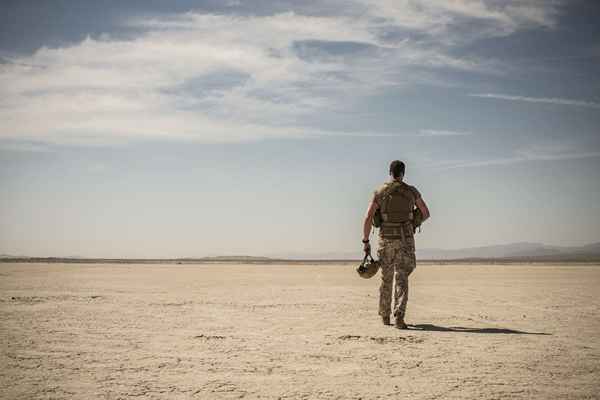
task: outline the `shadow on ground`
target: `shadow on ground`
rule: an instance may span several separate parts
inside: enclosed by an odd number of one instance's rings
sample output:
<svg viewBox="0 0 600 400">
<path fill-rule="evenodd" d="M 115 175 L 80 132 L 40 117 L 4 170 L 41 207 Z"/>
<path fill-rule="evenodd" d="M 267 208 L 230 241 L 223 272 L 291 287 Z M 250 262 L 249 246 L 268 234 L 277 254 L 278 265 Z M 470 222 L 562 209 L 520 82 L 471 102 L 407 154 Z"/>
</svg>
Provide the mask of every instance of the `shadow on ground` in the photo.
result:
<svg viewBox="0 0 600 400">
<path fill-rule="evenodd" d="M 439 326 L 431 324 L 418 324 L 414 325 L 408 325 L 408 329 L 413 330 L 427 331 L 450 332 L 475 333 L 496 334 L 512 334 L 535 335 L 552 335 L 548 333 L 536 332 L 528 332 L 522 331 L 503 328 L 479 328 L 457 327 L 447 327 Z"/>
</svg>

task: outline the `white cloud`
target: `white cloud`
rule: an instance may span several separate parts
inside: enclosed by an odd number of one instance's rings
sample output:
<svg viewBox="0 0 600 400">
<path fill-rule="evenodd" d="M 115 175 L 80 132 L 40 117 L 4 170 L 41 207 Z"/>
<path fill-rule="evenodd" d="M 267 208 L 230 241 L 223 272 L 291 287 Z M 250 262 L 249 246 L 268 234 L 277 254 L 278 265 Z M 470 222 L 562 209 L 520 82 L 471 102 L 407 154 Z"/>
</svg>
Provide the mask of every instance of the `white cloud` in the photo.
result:
<svg viewBox="0 0 600 400">
<path fill-rule="evenodd" d="M 53 149 L 42 143 L 15 142 L 13 141 L 0 141 L 0 151 L 20 152 L 31 153 L 50 153 L 54 151 Z"/>
<path fill-rule="evenodd" d="M 89 38 L 75 45 L 61 48 L 42 48 L 33 55 L 13 60 L 0 66 L 0 138 L 18 138 L 55 142 L 102 143 L 134 137 L 184 138 L 208 142 L 249 140 L 272 137 L 340 134 L 304 128 L 302 122 L 323 113 L 347 108 L 352 102 L 393 86 L 409 85 L 411 81 L 424 79 L 414 67 L 439 68 L 483 72 L 491 70 L 488 63 L 453 56 L 447 51 L 448 41 L 472 40 L 473 32 L 461 36 L 460 28 L 465 18 L 486 21 L 493 27 L 482 35 L 498 35 L 537 25 L 552 25 L 552 8 L 541 2 L 512 2 L 497 8 L 480 1 L 392 1 L 366 0 L 358 4 L 367 12 L 321 17 L 298 15 L 290 12 L 267 16 L 233 16 L 186 13 L 182 15 L 129 21 L 132 25 L 144 28 L 146 32 L 133 39 L 112 39 L 107 34 L 97 40 Z M 428 35 L 430 42 L 423 44 L 412 40 L 390 41 L 382 36 L 382 30 L 391 28 L 415 30 Z M 314 57 L 301 57 L 294 48 L 294 43 L 307 43 L 318 51 Z M 221 86 L 206 84 L 220 75 L 232 73 L 243 78 Z M 337 46 L 349 49 L 349 55 L 330 50 Z"/>
<path fill-rule="evenodd" d="M 435 130 L 423 129 L 425 130 L 420 130 L 419 133 L 422 136 L 462 136 L 471 135 L 471 133 L 469 132 L 460 131 L 442 130 Z"/>
<path fill-rule="evenodd" d="M 472 160 L 463 161 L 459 160 L 446 161 L 429 165 L 434 168 L 451 169 L 481 167 L 516 164 L 526 162 L 566 160 L 583 159 L 600 157 L 600 151 L 588 151 L 571 145 L 551 143 L 542 144 L 534 145 L 517 150 L 511 156 L 472 161 Z"/>
<path fill-rule="evenodd" d="M 537 27 L 552 27 L 556 24 L 558 8 L 558 2 L 542 0 L 504 0 L 500 2 L 477 0 L 423 0 L 419 1 L 407 0 L 365 0 L 366 4 L 370 7 L 371 13 L 400 27 L 420 31 L 435 36 L 441 43 L 460 43 L 479 37 L 505 36 L 522 29 Z M 482 23 L 474 25 L 473 21 Z"/>
<path fill-rule="evenodd" d="M 529 97 L 525 96 L 514 96 L 502 94 L 487 93 L 485 94 L 471 94 L 468 96 L 475 97 L 486 98 L 503 100 L 514 101 L 528 102 L 537 103 L 543 103 L 559 105 L 564 105 L 582 107 L 600 108 L 600 103 L 588 101 L 572 99 L 560 98 Z"/>
<path fill-rule="evenodd" d="M 589 151 L 575 147 L 572 145 L 561 143 L 543 143 L 523 148 L 516 151 L 516 157 L 527 161 L 531 160 L 535 161 L 550 160 L 578 159 L 596 157 L 600 156 L 600 151 Z"/>
</svg>

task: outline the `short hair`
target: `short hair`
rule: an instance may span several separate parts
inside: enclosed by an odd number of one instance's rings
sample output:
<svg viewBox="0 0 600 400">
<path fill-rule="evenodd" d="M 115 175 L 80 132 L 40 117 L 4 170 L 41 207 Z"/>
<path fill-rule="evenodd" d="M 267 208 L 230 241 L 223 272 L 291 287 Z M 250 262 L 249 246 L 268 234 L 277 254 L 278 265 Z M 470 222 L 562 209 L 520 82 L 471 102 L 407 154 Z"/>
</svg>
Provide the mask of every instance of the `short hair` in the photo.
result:
<svg viewBox="0 0 600 400">
<path fill-rule="evenodd" d="M 392 161 L 389 168 L 389 172 L 394 178 L 398 178 L 404 175 L 405 171 L 405 165 L 402 161 L 398 160 L 393 160 L 395 161 Z"/>
</svg>

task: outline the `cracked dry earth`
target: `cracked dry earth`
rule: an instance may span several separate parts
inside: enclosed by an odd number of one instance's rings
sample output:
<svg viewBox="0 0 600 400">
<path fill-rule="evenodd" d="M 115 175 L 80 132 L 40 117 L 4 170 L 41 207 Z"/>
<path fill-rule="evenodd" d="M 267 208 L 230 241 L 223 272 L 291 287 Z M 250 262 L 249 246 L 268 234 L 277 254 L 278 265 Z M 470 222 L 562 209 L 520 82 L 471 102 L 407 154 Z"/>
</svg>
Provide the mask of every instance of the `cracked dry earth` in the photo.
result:
<svg viewBox="0 0 600 400">
<path fill-rule="evenodd" d="M 377 312 L 378 277 L 366 281 L 355 275 L 352 265 L 122 265 L 0 264 L 0 333 L 1 343 L 0 398 L 5 399 L 388 399 L 600 399 L 600 266 L 551 265 L 419 265 L 412 276 L 407 321 L 413 329 L 402 331 L 381 324 Z"/>
</svg>

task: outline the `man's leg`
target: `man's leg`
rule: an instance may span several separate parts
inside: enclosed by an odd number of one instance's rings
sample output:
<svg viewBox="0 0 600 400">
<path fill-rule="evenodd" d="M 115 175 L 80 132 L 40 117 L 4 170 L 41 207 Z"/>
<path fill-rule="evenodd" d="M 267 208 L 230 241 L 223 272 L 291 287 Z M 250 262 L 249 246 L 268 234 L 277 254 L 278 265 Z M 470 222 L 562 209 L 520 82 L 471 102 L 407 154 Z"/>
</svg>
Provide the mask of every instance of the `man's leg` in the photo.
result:
<svg viewBox="0 0 600 400">
<path fill-rule="evenodd" d="M 395 284 L 395 302 L 394 314 L 396 318 L 396 325 L 401 328 L 406 328 L 404 320 L 407 305 L 408 297 L 409 276 L 416 267 L 416 261 L 414 253 L 414 244 L 413 246 L 409 240 L 406 247 L 401 249 L 399 256 L 399 262 L 395 264 L 395 271 L 396 275 Z"/>
<path fill-rule="evenodd" d="M 385 321 L 386 317 L 389 322 L 389 317 L 391 313 L 391 301 L 393 284 L 394 274 L 394 269 L 389 258 L 390 251 L 388 242 L 381 240 L 379 244 L 378 257 L 381 264 L 381 279 L 379 303 L 379 313 Z"/>
<path fill-rule="evenodd" d="M 382 264 L 381 266 L 382 278 L 380 287 L 379 310 L 379 315 L 389 318 L 391 311 L 391 303 L 393 282 L 394 274 L 394 270 L 392 266 L 388 264 Z"/>
<path fill-rule="evenodd" d="M 396 267 L 395 288 L 394 315 L 398 322 L 404 322 L 404 319 L 408 297 L 408 276 L 406 272 L 401 267 L 403 266 L 400 264 L 396 264 L 397 268 Z"/>
</svg>

